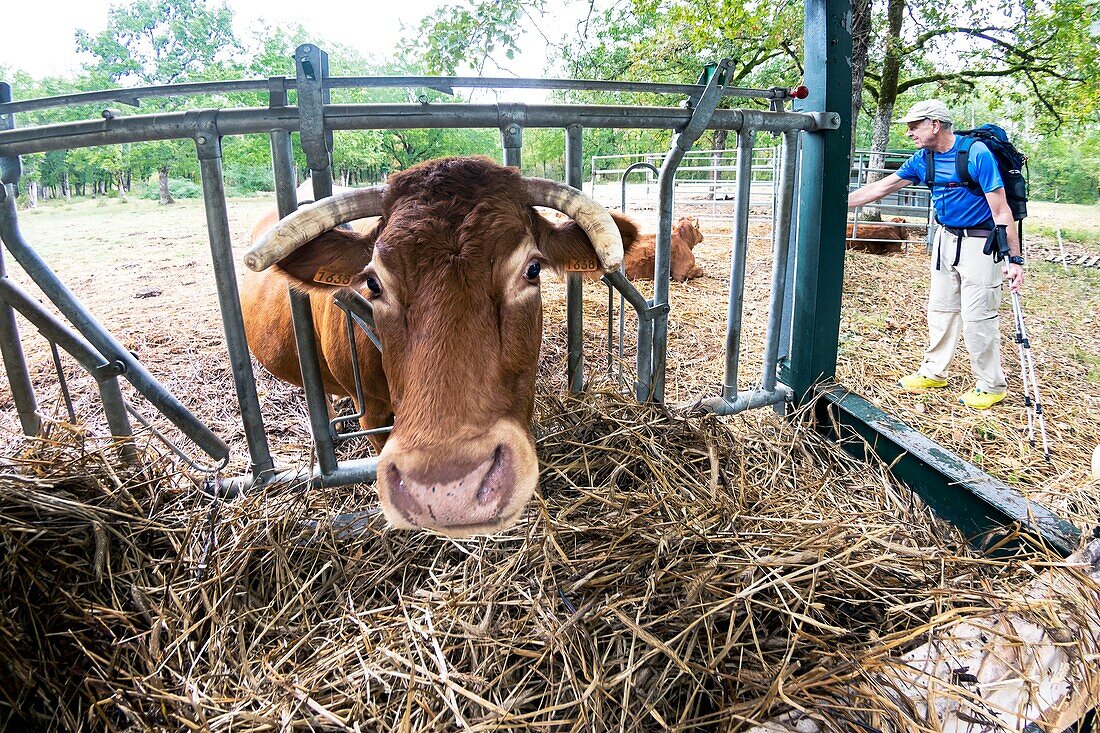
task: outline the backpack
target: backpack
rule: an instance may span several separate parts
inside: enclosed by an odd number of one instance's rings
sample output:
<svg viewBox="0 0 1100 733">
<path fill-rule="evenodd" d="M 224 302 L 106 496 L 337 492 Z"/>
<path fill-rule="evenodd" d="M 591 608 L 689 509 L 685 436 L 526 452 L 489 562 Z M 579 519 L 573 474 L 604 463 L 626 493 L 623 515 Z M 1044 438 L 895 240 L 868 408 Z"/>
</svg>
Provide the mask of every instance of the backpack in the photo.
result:
<svg viewBox="0 0 1100 733">
<path fill-rule="evenodd" d="M 995 158 L 1003 183 L 1007 202 L 1015 221 L 1020 222 L 1027 216 L 1028 185 L 1023 170 L 1026 166 L 1027 156 L 1019 152 L 1009 140 L 1006 132 L 999 126 L 992 124 L 984 124 L 972 130 L 959 130 L 955 134 L 961 138 L 956 153 L 956 172 L 961 183 L 942 183 L 937 185 L 952 187 L 962 185 L 976 195 L 985 196 L 981 187 L 969 174 L 968 165 L 970 149 L 974 142 L 979 140 L 985 144 Z M 936 185 L 931 150 L 925 150 L 926 182 L 930 188 Z"/>
</svg>

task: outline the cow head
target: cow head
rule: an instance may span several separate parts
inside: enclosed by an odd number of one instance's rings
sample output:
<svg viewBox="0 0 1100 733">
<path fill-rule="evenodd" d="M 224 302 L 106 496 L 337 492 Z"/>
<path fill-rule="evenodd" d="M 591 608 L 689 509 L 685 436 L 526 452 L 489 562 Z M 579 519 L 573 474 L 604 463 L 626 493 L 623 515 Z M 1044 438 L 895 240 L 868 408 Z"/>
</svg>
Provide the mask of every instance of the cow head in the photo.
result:
<svg viewBox="0 0 1100 733">
<path fill-rule="evenodd" d="M 530 428 L 542 327 L 540 284 L 545 268 L 616 269 L 636 235 L 635 226 L 623 218 L 613 219 L 601 205 L 561 184 L 524 178 L 516 171 L 479 158 L 453 158 L 427 162 L 391 177 L 385 190 L 364 189 L 333 197 L 283 220 L 249 251 L 245 264 L 256 270 L 274 263 L 306 289 L 353 287 L 370 301 L 382 349 L 382 363 L 394 413 L 394 427 L 379 456 L 378 488 L 383 511 L 395 528 L 427 527 L 456 537 L 500 529 L 515 522 L 537 485 L 538 467 Z M 331 228 L 338 222 L 380 214 L 379 225 L 368 236 Z M 565 212 L 571 219 L 552 225 L 535 211 L 536 204 Z"/>
<path fill-rule="evenodd" d="M 697 217 L 682 217 L 677 223 L 675 231 L 683 242 L 691 249 L 704 240 L 703 235 L 699 227 L 699 221 Z"/>
</svg>

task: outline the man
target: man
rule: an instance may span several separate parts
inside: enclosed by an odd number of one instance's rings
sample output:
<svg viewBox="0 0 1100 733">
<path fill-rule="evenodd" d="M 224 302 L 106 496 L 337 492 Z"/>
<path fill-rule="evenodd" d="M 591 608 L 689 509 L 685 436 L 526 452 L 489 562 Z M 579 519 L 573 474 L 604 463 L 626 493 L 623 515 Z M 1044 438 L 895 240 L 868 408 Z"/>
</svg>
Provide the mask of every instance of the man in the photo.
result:
<svg viewBox="0 0 1100 733">
<path fill-rule="evenodd" d="M 900 379 L 899 386 L 913 393 L 947 386 L 947 368 L 962 334 L 970 358 L 976 386 L 958 396 L 961 404 L 984 411 L 1005 398 L 1007 385 L 1000 358 L 999 312 L 1002 279 L 1007 274 L 1012 292 L 1023 285 L 1024 273 L 1019 239 L 994 156 L 981 141 L 972 142 L 967 171 L 985 195 L 974 193 L 960 181 L 955 165 L 959 139 L 952 130 L 952 115 L 944 103 L 934 99 L 915 104 L 901 122 L 908 126 L 907 135 L 919 149 L 895 173 L 850 193 L 848 200 L 849 209 L 868 204 L 913 183 L 927 183 L 926 151 L 930 151 L 934 161 L 934 174 L 931 194 L 938 224 L 933 243 L 928 314 L 929 344 L 919 370 Z M 1002 263 L 985 253 L 987 242 L 994 242 L 1007 239 L 1008 256 Z"/>
</svg>

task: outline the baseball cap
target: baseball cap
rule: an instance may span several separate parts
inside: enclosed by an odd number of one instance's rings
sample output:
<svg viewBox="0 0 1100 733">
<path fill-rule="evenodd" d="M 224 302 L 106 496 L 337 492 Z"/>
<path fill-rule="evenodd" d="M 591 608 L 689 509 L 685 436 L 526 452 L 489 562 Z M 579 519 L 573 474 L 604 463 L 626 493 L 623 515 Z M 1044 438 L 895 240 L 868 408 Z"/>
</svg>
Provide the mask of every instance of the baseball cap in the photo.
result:
<svg viewBox="0 0 1100 733">
<path fill-rule="evenodd" d="M 899 122 L 903 124 L 918 121 L 925 119 L 938 120 L 950 124 L 953 122 L 951 113 L 945 104 L 941 101 L 933 99 L 919 102 L 912 106 L 909 111 Z"/>
</svg>

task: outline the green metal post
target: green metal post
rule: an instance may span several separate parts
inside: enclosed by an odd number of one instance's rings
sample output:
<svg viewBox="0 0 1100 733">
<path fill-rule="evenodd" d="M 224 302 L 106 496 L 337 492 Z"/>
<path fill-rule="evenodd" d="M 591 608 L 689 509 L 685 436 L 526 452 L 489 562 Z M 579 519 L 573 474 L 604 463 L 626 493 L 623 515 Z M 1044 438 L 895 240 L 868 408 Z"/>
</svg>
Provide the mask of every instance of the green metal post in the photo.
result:
<svg viewBox="0 0 1100 733">
<path fill-rule="evenodd" d="M 796 401 L 803 402 L 814 383 L 835 376 L 840 319 L 848 174 L 850 169 L 851 109 L 852 94 L 850 12 L 850 0 L 806 0 L 804 29 L 805 81 L 811 95 L 802 104 L 802 109 L 835 113 L 841 117 L 838 129 L 804 133 L 800 179 L 799 231 L 797 236 L 790 355 L 781 372 L 781 380 L 793 389 Z"/>
</svg>

